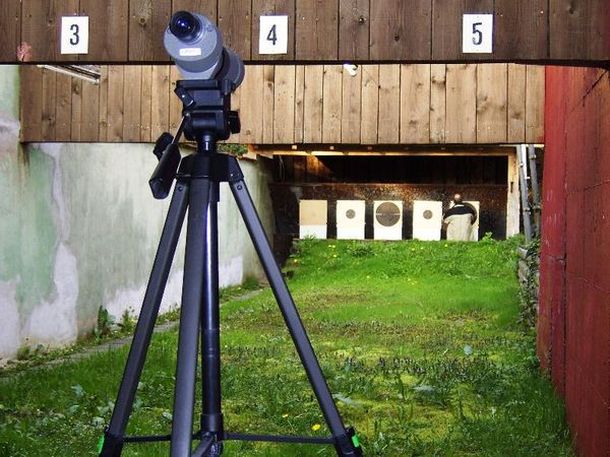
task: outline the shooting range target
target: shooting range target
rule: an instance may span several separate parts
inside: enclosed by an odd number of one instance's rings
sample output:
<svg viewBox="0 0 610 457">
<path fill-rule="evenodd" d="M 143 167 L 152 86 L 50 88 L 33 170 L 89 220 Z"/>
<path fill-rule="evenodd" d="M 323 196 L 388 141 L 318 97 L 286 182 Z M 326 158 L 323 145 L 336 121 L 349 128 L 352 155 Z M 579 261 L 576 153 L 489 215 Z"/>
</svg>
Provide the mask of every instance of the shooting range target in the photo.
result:
<svg viewBox="0 0 610 457">
<path fill-rule="evenodd" d="M 327 200 L 301 200 L 299 205 L 300 221 L 299 237 L 301 238 L 314 237 L 320 239 L 327 239 Z"/>
<path fill-rule="evenodd" d="M 365 200 L 339 200 L 337 203 L 336 215 L 337 225 L 337 239 L 365 239 Z"/>
<path fill-rule="evenodd" d="M 442 214 L 443 214 L 441 201 L 427 201 L 415 200 L 413 203 L 413 239 L 426 240 L 440 240 L 441 236 Z"/>
<path fill-rule="evenodd" d="M 402 239 L 403 201 L 374 201 L 374 239 L 383 240 L 398 240 Z"/>
</svg>

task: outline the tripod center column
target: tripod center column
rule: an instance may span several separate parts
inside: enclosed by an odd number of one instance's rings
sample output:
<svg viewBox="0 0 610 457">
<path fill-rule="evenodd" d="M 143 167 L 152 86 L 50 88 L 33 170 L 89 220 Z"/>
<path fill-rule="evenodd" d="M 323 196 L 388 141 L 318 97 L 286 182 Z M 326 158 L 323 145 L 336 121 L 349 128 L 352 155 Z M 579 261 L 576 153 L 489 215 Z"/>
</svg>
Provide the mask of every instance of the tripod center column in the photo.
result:
<svg viewBox="0 0 610 457">
<path fill-rule="evenodd" d="M 219 282 L 218 253 L 218 213 L 217 209 L 219 198 L 219 179 L 215 176 L 213 164 L 216 152 L 216 144 L 213 135 L 203 134 L 198 142 L 197 162 L 201 161 L 202 169 L 202 179 L 209 188 L 209 198 L 207 204 L 207 223 L 204 256 L 204 281 L 202 307 L 201 335 L 202 393 L 203 404 L 201 420 L 201 429 L 203 434 L 213 434 L 218 441 L 222 441 L 224 433 L 221 407 L 220 356 Z"/>
</svg>

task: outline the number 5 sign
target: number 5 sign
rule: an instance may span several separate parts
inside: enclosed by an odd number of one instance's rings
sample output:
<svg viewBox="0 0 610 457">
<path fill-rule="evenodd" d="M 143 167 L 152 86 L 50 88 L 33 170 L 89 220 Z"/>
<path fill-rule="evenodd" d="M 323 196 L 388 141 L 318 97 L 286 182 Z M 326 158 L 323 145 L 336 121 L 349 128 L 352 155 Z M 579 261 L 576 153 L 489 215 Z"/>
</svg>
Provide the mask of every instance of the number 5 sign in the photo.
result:
<svg viewBox="0 0 610 457">
<path fill-rule="evenodd" d="M 463 53 L 493 53 L 493 14 L 463 14 L 463 36 L 462 43 Z"/>
<path fill-rule="evenodd" d="M 88 54 L 89 27 L 89 17 L 85 16 L 68 16 L 62 17 L 61 26 L 61 54 Z"/>
<path fill-rule="evenodd" d="M 273 16 L 260 16 L 259 54 L 287 54 L 288 50 L 288 16 L 284 15 L 275 15 Z"/>
</svg>

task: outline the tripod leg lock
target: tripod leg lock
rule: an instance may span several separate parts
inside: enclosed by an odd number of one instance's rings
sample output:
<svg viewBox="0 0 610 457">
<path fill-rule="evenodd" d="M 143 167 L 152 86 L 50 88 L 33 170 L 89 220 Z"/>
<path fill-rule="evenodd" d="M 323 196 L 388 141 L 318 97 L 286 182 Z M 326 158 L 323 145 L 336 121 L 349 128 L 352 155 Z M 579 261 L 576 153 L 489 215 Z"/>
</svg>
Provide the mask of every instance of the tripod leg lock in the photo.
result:
<svg viewBox="0 0 610 457">
<path fill-rule="evenodd" d="M 114 435 L 112 434 L 106 429 L 103 436 L 100 441 L 98 450 L 99 454 L 99 457 L 118 457 L 121 455 L 124 443 L 123 437 Z"/>
<path fill-rule="evenodd" d="M 339 457 L 363 457 L 363 452 L 359 440 L 354 428 L 351 427 L 346 430 L 346 434 L 335 438 L 335 448 Z"/>
<path fill-rule="evenodd" d="M 244 176 L 238 163 L 236 158 L 232 156 L 227 156 L 227 160 L 228 176 L 227 181 L 230 183 L 234 183 L 243 180 Z"/>
<path fill-rule="evenodd" d="M 222 440 L 224 436 L 224 430 L 223 415 L 219 413 L 215 414 L 202 414 L 201 419 L 201 430 L 206 434 L 210 434 L 214 435 L 217 440 Z"/>
</svg>

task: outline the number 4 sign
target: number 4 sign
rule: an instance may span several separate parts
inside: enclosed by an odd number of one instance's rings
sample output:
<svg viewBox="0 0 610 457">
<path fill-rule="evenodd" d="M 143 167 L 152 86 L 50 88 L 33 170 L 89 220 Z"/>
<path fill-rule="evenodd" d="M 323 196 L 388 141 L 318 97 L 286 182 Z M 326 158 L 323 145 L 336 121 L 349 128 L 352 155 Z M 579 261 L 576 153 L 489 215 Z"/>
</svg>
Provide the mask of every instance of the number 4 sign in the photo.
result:
<svg viewBox="0 0 610 457">
<path fill-rule="evenodd" d="M 61 26 L 61 54 L 88 54 L 89 27 L 89 17 L 85 16 L 68 16 L 62 17 Z"/>
<path fill-rule="evenodd" d="M 493 53 L 493 14 L 463 14 L 463 38 L 462 53 Z"/>
<path fill-rule="evenodd" d="M 288 16 L 284 15 L 274 15 L 272 16 L 260 16 L 259 54 L 287 54 L 288 50 Z"/>
</svg>

